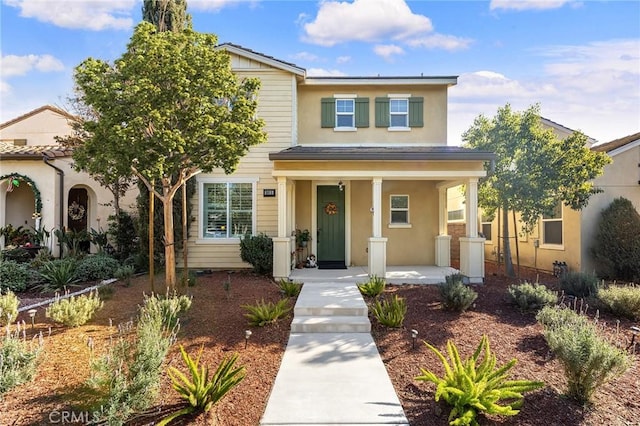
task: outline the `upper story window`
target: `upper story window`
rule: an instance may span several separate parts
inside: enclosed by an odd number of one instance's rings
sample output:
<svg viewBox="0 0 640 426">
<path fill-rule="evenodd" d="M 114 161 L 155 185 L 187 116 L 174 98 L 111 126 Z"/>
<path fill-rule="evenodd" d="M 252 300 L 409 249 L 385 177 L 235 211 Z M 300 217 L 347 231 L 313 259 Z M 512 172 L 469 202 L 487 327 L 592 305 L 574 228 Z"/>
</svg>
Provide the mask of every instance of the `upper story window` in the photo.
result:
<svg viewBox="0 0 640 426">
<path fill-rule="evenodd" d="M 199 182 L 200 186 L 200 203 L 202 215 L 201 227 L 201 234 L 203 239 L 222 239 L 239 238 L 248 233 L 252 234 L 254 230 L 255 218 L 255 181 L 228 181 L 213 179 L 206 179 Z"/>
<path fill-rule="evenodd" d="M 549 214 L 542 215 L 542 243 L 545 245 L 563 245 L 563 226 L 562 207 L 562 203 L 558 202 L 553 211 Z"/>
<path fill-rule="evenodd" d="M 375 98 L 375 127 L 385 127 L 391 130 L 408 130 L 414 127 L 424 127 L 424 97 L 414 97 L 409 94 L 390 94 L 386 97 L 379 97 Z"/>
<path fill-rule="evenodd" d="M 369 99 L 365 97 L 358 97 L 354 94 L 337 94 L 330 98 L 321 98 L 321 128 L 332 128 L 337 131 L 354 131 L 358 128 L 369 127 Z"/>
</svg>

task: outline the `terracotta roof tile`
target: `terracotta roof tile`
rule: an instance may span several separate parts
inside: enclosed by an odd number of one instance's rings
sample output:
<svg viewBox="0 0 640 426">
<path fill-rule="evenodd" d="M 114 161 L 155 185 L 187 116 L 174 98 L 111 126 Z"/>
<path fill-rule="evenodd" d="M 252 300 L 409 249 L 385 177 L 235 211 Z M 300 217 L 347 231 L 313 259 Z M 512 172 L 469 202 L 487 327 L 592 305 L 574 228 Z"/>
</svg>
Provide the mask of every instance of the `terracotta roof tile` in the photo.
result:
<svg viewBox="0 0 640 426">
<path fill-rule="evenodd" d="M 44 156 L 51 158 L 68 157 L 72 155 L 72 149 L 57 145 L 18 146 L 4 142 L 0 142 L 0 160 L 40 159 Z"/>
<path fill-rule="evenodd" d="M 600 152 L 609 152 L 616 149 L 635 141 L 640 140 L 640 132 L 627 136 L 608 142 L 596 145 L 591 148 L 592 150 Z"/>
</svg>

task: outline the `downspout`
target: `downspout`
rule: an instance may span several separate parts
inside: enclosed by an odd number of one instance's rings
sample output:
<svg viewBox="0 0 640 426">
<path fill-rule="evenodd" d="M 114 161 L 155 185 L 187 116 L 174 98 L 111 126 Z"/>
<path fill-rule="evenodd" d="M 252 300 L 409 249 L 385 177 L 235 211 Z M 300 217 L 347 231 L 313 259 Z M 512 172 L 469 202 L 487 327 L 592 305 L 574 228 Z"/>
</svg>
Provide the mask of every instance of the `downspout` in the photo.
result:
<svg viewBox="0 0 640 426">
<path fill-rule="evenodd" d="M 64 171 L 56 166 L 49 162 L 53 159 L 47 155 L 43 155 L 43 159 L 44 163 L 56 170 L 56 172 L 60 177 L 60 192 L 59 212 L 60 220 L 59 227 L 62 233 L 64 230 Z M 59 251 L 59 257 L 62 258 L 63 252 L 62 242 L 58 239 Z"/>
</svg>

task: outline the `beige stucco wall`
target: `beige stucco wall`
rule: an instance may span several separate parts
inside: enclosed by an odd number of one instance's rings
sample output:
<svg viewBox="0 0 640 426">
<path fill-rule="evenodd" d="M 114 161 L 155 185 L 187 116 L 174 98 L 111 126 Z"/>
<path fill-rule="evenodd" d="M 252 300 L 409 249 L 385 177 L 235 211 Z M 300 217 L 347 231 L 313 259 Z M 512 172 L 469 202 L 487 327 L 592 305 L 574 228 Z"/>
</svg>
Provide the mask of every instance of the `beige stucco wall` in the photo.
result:
<svg viewBox="0 0 640 426">
<path fill-rule="evenodd" d="M 435 86 L 410 87 L 386 86 L 355 86 L 343 85 L 331 88 L 317 86 L 301 85 L 299 89 L 298 106 L 299 122 L 298 144 L 338 144 L 342 145 L 357 144 L 435 145 L 447 145 L 447 85 Z M 424 127 L 420 128 L 415 127 L 408 131 L 388 131 L 387 129 L 375 127 L 375 98 L 399 93 L 424 97 Z M 369 97 L 369 128 L 359 128 L 355 131 L 335 131 L 331 128 L 321 128 L 321 97 L 334 97 L 334 94 L 355 94 L 359 97 Z"/>
<path fill-rule="evenodd" d="M 16 139 L 26 139 L 26 145 L 30 146 L 39 145 L 56 145 L 55 136 L 66 136 L 71 134 L 71 129 L 68 123 L 68 118 L 48 109 L 44 110 L 23 120 L 14 123 L 0 130 L 0 141 L 12 142 Z"/>
</svg>

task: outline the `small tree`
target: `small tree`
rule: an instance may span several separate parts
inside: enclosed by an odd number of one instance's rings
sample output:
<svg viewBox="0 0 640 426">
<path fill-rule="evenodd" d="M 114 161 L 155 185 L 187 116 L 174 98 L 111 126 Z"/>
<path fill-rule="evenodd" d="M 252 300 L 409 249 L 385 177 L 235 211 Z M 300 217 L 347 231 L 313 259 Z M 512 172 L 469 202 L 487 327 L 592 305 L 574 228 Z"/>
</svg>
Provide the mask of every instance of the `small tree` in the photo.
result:
<svg viewBox="0 0 640 426">
<path fill-rule="evenodd" d="M 606 154 L 592 151 L 586 146 L 587 137 L 579 131 L 563 140 L 558 139 L 551 129 L 544 129 L 540 120 L 540 107 L 535 105 L 522 112 L 514 112 L 509 104 L 498 109 L 496 116 L 491 119 L 481 115 L 475 119 L 473 125 L 461 136 L 466 146 L 496 152 L 495 167 L 479 185 L 479 205 L 491 215 L 498 208 L 502 209 L 505 266 L 507 275 L 514 276 L 509 239 L 508 211 L 520 212 L 523 225 L 522 232 L 529 233 L 543 214 L 552 212 L 559 202 L 576 210 L 583 209 L 591 195 L 600 192 L 593 184 L 592 180 L 603 172 L 603 167 L 611 161 Z"/>
<path fill-rule="evenodd" d="M 636 210 L 630 200 L 621 197 L 615 199 L 607 208 L 602 211 L 595 236 L 592 251 L 599 275 L 606 278 L 613 278 L 627 280 L 640 279 L 640 214 Z"/>
</svg>

